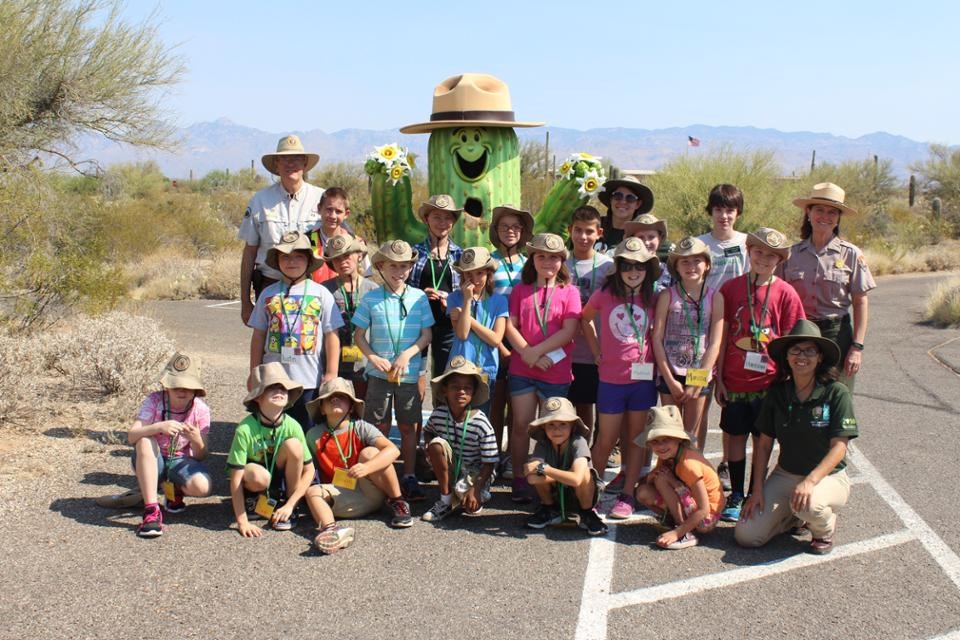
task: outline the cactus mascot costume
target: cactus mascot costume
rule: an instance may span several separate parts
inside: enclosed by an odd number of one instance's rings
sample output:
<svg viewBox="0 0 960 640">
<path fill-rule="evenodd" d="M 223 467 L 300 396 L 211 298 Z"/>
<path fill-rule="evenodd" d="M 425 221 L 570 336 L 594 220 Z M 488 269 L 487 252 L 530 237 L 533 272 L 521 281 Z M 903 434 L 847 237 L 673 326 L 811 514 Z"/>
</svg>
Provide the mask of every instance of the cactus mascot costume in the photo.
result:
<svg viewBox="0 0 960 640">
<path fill-rule="evenodd" d="M 489 245 L 488 231 L 493 208 L 505 203 L 520 203 L 520 146 L 514 127 L 543 126 L 542 122 L 519 122 L 515 120 L 507 85 L 492 75 L 467 73 L 446 79 L 435 88 L 430 121 L 400 128 L 402 133 L 430 133 L 428 148 L 428 186 L 431 195 L 449 194 L 464 211 L 452 233 L 452 240 L 463 247 Z M 411 243 L 420 241 L 426 233 L 424 224 L 415 214 L 409 177 L 412 167 L 404 150 L 394 143 L 376 148 L 364 166 L 370 176 L 371 202 L 378 241 L 403 239 Z M 571 212 L 601 190 L 604 178 L 599 159 L 585 154 L 574 154 L 561 166 L 559 179 L 547 195 L 542 208 L 535 216 L 537 230 L 564 234 Z"/>
</svg>

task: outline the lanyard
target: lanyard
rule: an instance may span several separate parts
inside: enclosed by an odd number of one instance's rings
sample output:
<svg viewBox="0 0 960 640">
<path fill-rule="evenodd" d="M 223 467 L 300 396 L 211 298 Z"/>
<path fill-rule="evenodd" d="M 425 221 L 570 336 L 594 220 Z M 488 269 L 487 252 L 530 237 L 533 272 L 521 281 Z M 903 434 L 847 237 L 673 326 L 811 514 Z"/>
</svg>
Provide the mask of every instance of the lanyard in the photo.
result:
<svg viewBox="0 0 960 640">
<path fill-rule="evenodd" d="M 485 327 L 489 315 L 484 308 L 482 304 L 482 300 L 470 300 L 471 310 L 471 315 L 478 323 Z M 479 355 L 485 344 L 474 331 L 470 331 L 469 336 L 469 340 L 474 343 L 476 349 Z"/>
<path fill-rule="evenodd" d="M 459 480 L 463 456 L 463 451 L 467 428 L 472 410 L 467 409 L 464 419 L 455 460 L 454 472 L 452 478 L 453 484 Z M 447 415 L 445 419 L 448 433 L 456 433 L 451 428 L 450 421 L 452 414 L 448 408 Z M 453 428 L 457 425 L 454 423 Z"/>
<path fill-rule="evenodd" d="M 338 288 L 344 303 L 347 321 L 351 329 L 353 328 L 352 318 L 353 314 L 356 309 L 356 297 L 358 293 L 359 285 L 359 278 L 355 281 L 351 279 L 351 284 L 352 292 L 347 292 L 344 287 L 342 281 L 338 276 Z M 351 333 L 351 345 L 352 343 L 352 331 Z"/>
<path fill-rule="evenodd" d="M 510 258 L 508 249 L 507 255 L 504 260 L 505 266 L 506 264 L 505 270 L 512 290 L 515 283 L 514 277 L 513 275 L 514 271 L 514 267 L 513 262 Z"/>
<path fill-rule="evenodd" d="M 344 468 L 349 468 L 349 464 L 348 460 L 353 457 L 354 442 L 353 438 L 354 426 L 354 421 L 350 419 L 347 433 L 349 442 L 347 454 L 345 455 L 341 446 L 338 438 L 335 434 L 335 429 L 339 427 L 342 422 L 342 418 L 336 427 L 328 427 L 328 432 L 330 437 L 334 442 L 337 448 L 340 457 L 344 465 Z"/>
<path fill-rule="evenodd" d="M 697 319 L 696 332 L 694 329 L 689 310 L 688 299 L 693 302 L 683 286 L 682 282 L 678 282 L 679 292 L 682 292 L 681 303 L 687 325 L 693 337 L 694 348 L 693 355 L 693 364 L 699 364 L 700 358 L 700 343 L 702 332 L 702 309 L 705 284 L 705 279 L 701 284 L 700 295 L 698 300 L 694 305 L 696 308 Z"/>
<path fill-rule="evenodd" d="M 403 319 L 399 319 L 399 330 L 395 338 L 394 336 L 390 320 L 391 315 L 387 306 L 388 297 L 386 285 L 383 289 L 384 305 L 384 315 L 386 322 L 389 339 L 392 344 L 394 352 L 394 360 L 401 354 L 400 345 L 405 323 Z M 404 293 L 398 296 L 401 309 L 404 308 L 403 296 L 407 288 L 404 288 Z"/>
<path fill-rule="evenodd" d="M 444 265 L 438 278 L 435 271 L 434 261 L 428 252 L 427 259 L 430 267 L 432 284 L 435 290 L 439 290 L 446 272 L 450 264 L 449 257 L 450 253 L 448 244 L 448 252 L 445 260 L 441 257 L 439 243 L 437 244 L 437 261 L 444 260 Z M 428 248 L 430 243 L 428 238 Z"/>
<path fill-rule="evenodd" d="M 592 263 L 591 278 L 591 287 L 590 291 L 592 295 L 596 288 L 596 281 L 597 259 L 597 253 L 598 252 L 594 251 Z"/>
<path fill-rule="evenodd" d="M 543 311 L 541 312 L 541 305 L 537 302 L 538 286 L 534 283 L 534 306 L 536 317 L 544 338 L 548 338 L 547 321 L 549 317 L 549 309 L 552 298 L 557 288 L 553 286 L 553 292 L 549 286 L 544 289 L 543 302 Z"/>
<path fill-rule="evenodd" d="M 304 290 L 303 295 L 298 305 L 297 313 L 291 322 L 287 312 L 285 301 L 285 294 L 282 286 L 281 288 L 280 297 L 280 303 L 281 311 L 284 321 L 285 332 L 288 337 L 292 338 L 295 325 L 299 319 L 306 304 L 307 292 L 307 279 L 304 282 Z M 289 287 L 286 292 L 289 293 Z"/>
<path fill-rule="evenodd" d="M 193 404 L 193 399 L 183 412 L 173 412 L 168 403 L 167 391 L 164 391 L 162 395 L 162 420 L 164 421 L 169 420 L 172 414 L 175 413 L 186 416 L 191 411 Z M 171 438 L 168 446 L 167 457 L 168 463 L 173 457 L 173 455 L 176 451 L 179 440 L 179 434 L 176 434 Z"/>
<path fill-rule="evenodd" d="M 772 288 L 772 279 L 770 280 L 760 314 L 759 320 L 755 323 L 754 316 L 754 304 L 752 279 L 748 273 L 747 280 L 747 287 L 748 305 L 750 317 L 751 333 L 753 335 L 757 349 L 762 349 L 760 337 L 764 319 L 766 315 L 770 292 Z"/>
<path fill-rule="evenodd" d="M 628 316 L 632 328 L 635 334 L 639 347 L 639 356 L 642 360 L 644 351 L 645 337 L 649 324 L 649 317 L 644 309 L 644 313 L 643 332 L 640 331 L 635 321 L 633 313 L 634 303 L 634 295 L 631 293 L 630 300 L 630 307 L 628 312 Z"/>
<path fill-rule="evenodd" d="M 558 482 L 558 491 L 562 521 L 566 521 L 565 497 L 567 486 Z M 562 471 L 569 471 L 571 451 L 572 447 L 569 439 L 566 443 L 566 449 L 563 460 L 562 467 Z"/>
<path fill-rule="evenodd" d="M 282 442 L 279 438 L 284 421 L 285 413 L 281 413 L 279 423 L 272 429 L 273 433 L 273 440 L 274 452 L 270 462 L 269 473 L 270 478 L 272 479 L 276 460 L 279 454 L 278 449 Z M 268 451 L 265 439 L 261 436 L 260 440 L 263 447 L 264 456 L 266 459 Z M 257 421 L 261 429 L 269 429 L 263 424 L 258 411 Z"/>
</svg>

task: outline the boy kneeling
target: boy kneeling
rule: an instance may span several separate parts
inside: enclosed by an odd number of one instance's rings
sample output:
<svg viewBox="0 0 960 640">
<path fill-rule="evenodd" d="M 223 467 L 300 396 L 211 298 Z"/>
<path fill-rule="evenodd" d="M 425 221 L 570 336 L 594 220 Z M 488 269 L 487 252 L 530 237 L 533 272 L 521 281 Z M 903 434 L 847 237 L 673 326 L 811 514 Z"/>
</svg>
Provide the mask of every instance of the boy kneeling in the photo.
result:
<svg viewBox="0 0 960 640">
<path fill-rule="evenodd" d="M 540 418 L 530 423 L 530 437 L 536 441 L 534 450 L 524 468 L 524 473 L 530 485 L 535 488 L 542 505 L 527 522 L 528 527 L 538 529 L 564 522 L 573 511 L 575 498 L 579 514 L 579 527 L 591 535 L 604 535 L 608 529 L 594 510 L 600 496 L 599 477 L 591 462 L 589 446 L 586 439 L 589 433 L 570 401 L 561 397 L 553 397 L 546 400 Z"/>
</svg>

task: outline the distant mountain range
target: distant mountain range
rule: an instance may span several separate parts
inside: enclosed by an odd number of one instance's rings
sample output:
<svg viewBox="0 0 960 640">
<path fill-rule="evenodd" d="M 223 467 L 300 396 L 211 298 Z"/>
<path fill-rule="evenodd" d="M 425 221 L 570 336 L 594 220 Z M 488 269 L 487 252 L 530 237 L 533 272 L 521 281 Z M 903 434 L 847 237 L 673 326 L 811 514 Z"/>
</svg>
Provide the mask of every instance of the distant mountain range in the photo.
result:
<svg viewBox="0 0 960 640">
<path fill-rule="evenodd" d="M 550 131 L 550 148 L 558 163 L 571 152 L 586 152 L 600 156 L 622 169 L 655 170 L 674 157 L 687 153 L 706 153 L 726 144 L 735 151 L 774 150 L 785 175 L 808 172 L 814 149 L 818 163 L 871 159 L 874 155 L 890 160 L 897 175 L 905 178 L 911 164 L 927 157 L 928 144 L 881 132 L 850 138 L 827 133 L 789 132 L 751 127 L 719 127 L 692 125 L 658 130 L 615 128 L 580 130 L 551 127 L 516 130 L 521 140 L 544 141 L 546 131 Z M 277 140 L 288 132 L 268 132 L 240 125 L 224 117 L 215 121 L 198 123 L 180 130 L 181 149 L 176 153 L 162 153 L 115 144 L 102 138 L 86 138 L 79 143 L 77 158 L 96 160 L 102 165 L 154 159 L 169 178 L 201 177 L 213 169 L 241 169 L 253 165 L 262 174 L 261 155 L 275 149 Z M 396 130 L 345 129 L 331 133 L 318 130 L 297 132 L 307 149 L 321 155 L 321 163 L 362 162 L 375 146 L 395 141 L 424 158 L 429 135 L 405 135 Z M 694 148 L 688 146 L 688 137 L 697 138 L 701 144 Z"/>
</svg>

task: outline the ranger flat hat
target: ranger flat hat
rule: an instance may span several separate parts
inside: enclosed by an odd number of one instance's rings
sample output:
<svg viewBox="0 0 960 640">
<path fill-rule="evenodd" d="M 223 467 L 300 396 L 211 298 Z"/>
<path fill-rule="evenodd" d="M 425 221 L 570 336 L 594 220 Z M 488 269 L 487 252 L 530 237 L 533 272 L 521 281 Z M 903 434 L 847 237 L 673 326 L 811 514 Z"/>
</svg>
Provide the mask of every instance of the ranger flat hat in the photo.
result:
<svg viewBox="0 0 960 640">
<path fill-rule="evenodd" d="M 819 204 L 836 208 L 840 210 L 842 214 L 856 214 L 856 211 L 845 204 L 845 190 L 833 183 L 827 182 L 815 184 L 812 188 L 810 194 L 807 198 L 798 198 L 793 200 L 793 204 L 798 207 L 805 210 L 809 205 Z"/>
</svg>

